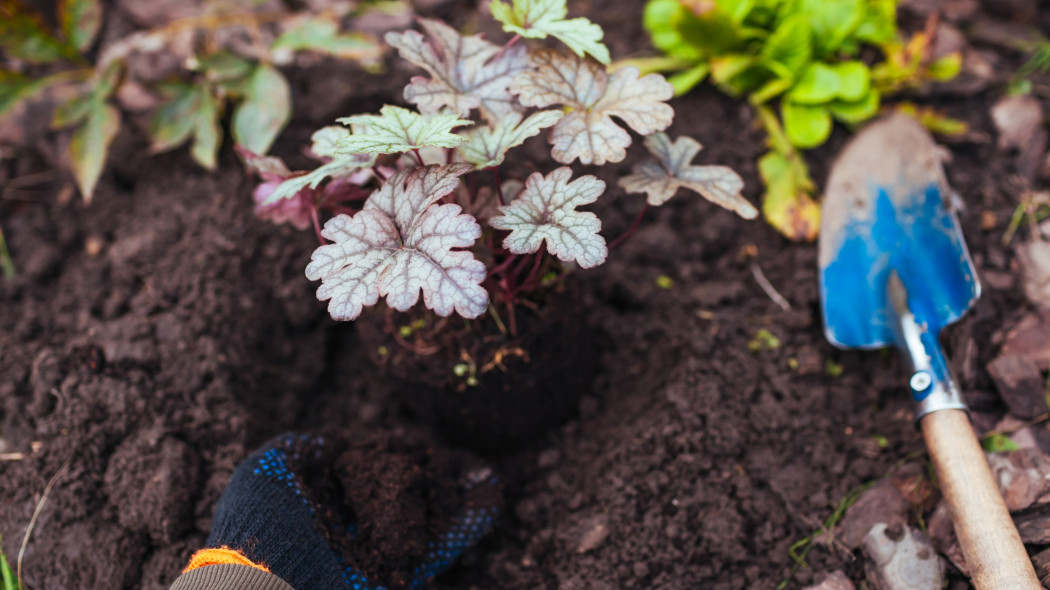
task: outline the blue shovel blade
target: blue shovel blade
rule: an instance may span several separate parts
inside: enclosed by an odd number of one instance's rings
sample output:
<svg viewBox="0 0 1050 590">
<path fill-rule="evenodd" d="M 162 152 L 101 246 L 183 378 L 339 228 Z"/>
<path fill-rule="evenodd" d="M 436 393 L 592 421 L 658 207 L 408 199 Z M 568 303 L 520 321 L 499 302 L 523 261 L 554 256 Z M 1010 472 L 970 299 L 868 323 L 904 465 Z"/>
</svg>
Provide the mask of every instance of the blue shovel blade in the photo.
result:
<svg viewBox="0 0 1050 590">
<path fill-rule="evenodd" d="M 908 292 L 908 305 L 925 332 L 936 338 L 942 328 L 960 318 L 980 295 L 980 287 L 956 217 L 948 205 L 950 192 L 941 164 L 942 154 L 923 127 L 906 115 L 894 115 L 868 126 L 849 144 L 835 164 L 827 186 L 820 237 L 819 276 L 826 337 L 835 345 L 844 348 L 876 348 L 895 344 L 893 313 L 887 308 L 887 282 L 891 270 L 896 270 Z"/>
</svg>

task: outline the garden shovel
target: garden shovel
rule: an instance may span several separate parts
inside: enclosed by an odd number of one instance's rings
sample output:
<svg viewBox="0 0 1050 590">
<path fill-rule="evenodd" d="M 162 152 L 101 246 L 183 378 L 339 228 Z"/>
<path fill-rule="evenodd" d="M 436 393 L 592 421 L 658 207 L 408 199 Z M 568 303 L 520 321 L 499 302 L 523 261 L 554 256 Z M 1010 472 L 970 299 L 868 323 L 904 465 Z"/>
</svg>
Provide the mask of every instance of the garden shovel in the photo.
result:
<svg viewBox="0 0 1050 590">
<path fill-rule="evenodd" d="M 980 296 L 980 286 L 951 204 L 950 191 L 942 166 L 943 153 L 922 126 L 906 115 L 896 114 L 869 125 L 852 140 L 836 161 L 828 181 L 819 244 L 820 287 L 826 336 L 837 347 L 870 349 L 894 345 L 902 351 L 912 371 L 908 382 L 917 408 L 916 417 L 938 477 L 972 581 L 979 590 L 1038 590 L 1041 586 L 993 477 L 970 423 L 966 407 L 938 342 L 941 329 L 960 318 Z"/>
</svg>

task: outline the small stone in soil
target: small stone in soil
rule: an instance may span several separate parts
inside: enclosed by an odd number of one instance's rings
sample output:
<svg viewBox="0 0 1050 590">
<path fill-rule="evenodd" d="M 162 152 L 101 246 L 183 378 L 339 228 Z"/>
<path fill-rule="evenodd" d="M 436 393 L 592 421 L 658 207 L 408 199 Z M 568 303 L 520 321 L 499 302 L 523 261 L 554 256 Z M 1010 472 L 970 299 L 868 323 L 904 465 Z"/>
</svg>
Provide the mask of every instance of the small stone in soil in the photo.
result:
<svg viewBox="0 0 1050 590">
<path fill-rule="evenodd" d="M 1032 557 L 1032 561 L 1040 581 L 1044 587 L 1050 587 L 1050 549 L 1046 549 Z"/>
<path fill-rule="evenodd" d="M 933 548 L 929 540 L 921 533 L 905 525 L 891 528 L 881 523 L 871 529 L 864 540 L 864 552 L 871 561 L 866 567 L 868 579 L 877 590 L 940 590 L 943 586 L 944 563 Z"/>
<path fill-rule="evenodd" d="M 1044 545 L 1050 543 L 1050 507 L 1044 506 L 1020 514 L 1014 515 L 1014 521 L 1022 540 L 1027 544 L 1035 544 Z"/>
<path fill-rule="evenodd" d="M 1047 412 L 1047 406 L 1044 389 L 1045 385 L 1044 378 L 1035 362 L 1022 356 L 1000 356 L 988 364 L 987 368 L 1011 414 L 1021 419 L 1031 419 Z"/>
<path fill-rule="evenodd" d="M 1000 356 L 1022 356 L 1034 362 L 1043 371 L 1050 369 L 1050 339 L 1046 338 L 1050 331 L 1050 316 L 1037 313 L 1030 313 L 1023 318 L 1006 332 L 1000 352 Z"/>
<path fill-rule="evenodd" d="M 1025 295 L 1033 305 L 1045 311 L 1050 311 L 1050 242 L 1034 239 L 1017 247 L 1018 260 L 1022 270 L 1023 284 Z"/>
<path fill-rule="evenodd" d="M 908 502 L 890 480 L 883 480 L 862 494 L 860 498 L 847 511 L 839 528 L 838 538 L 850 549 L 855 549 L 861 546 L 865 538 L 874 527 L 881 523 L 886 526 L 895 527 L 906 525 L 910 507 Z"/>
<path fill-rule="evenodd" d="M 827 575 L 821 583 L 807 587 L 802 590 L 855 590 L 855 586 L 845 574 L 840 569 Z"/>
<path fill-rule="evenodd" d="M 575 551 L 579 554 L 583 554 L 591 551 L 597 548 L 604 543 L 609 536 L 610 532 L 606 516 L 599 516 L 585 523 L 582 529 L 582 533 L 577 544 Z"/>
<path fill-rule="evenodd" d="M 1008 509 L 1012 512 L 1020 511 L 1030 507 L 1034 504 L 1050 502 L 1050 458 L 1036 449 L 1023 449 L 1004 453 L 992 453 L 987 456 L 993 475 L 998 484 Z"/>
<path fill-rule="evenodd" d="M 958 570 L 965 575 L 969 575 L 969 571 L 954 531 L 950 510 L 946 502 L 942 500 L 927 520 L 927 528 L 934 548 L 941 554 L 947 557 Z"/>
</svg>

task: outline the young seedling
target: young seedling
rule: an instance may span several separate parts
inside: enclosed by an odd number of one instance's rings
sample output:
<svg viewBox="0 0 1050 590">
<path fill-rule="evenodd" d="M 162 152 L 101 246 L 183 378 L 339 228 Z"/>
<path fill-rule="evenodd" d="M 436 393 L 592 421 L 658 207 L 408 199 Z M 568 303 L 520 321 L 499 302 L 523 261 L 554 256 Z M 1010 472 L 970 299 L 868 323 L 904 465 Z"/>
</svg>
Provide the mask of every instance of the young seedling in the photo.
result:
<svg viewBox="0 0 1050 590">
<path fill-rule="evenodd" d="M 386 104 L 378 114 L 360 114 L 338 119 L 343 127 L 328 127 L 315 133 L 312 152 L 327 162 L 313 171 L 294 174 L 275 161 L 249 158 L 248 164 L 264 181 L 255 192 L 259 215 L 303 227 L 324 215 L 333 214 L 319 231 L 321 242 L 306 270 L 307 278 L 322 281 L 317 293 L 335 320 L 353 320 L 382 297 L 394 310 L 407 311 L 420 301 L 437 315 L 478 318 L 487 313 L 515 333 L 514 305 L 527 302 L 571 267 L 591 268 L 606 262 L 610 249 L 597 214 L 582 209 L 606 195 L 606 183 L 592 175 L 574 175 L 572 163 L 599 165 L 622 162 L 633 141 L 630 130 L 646 137 L 645 145 L 655 159 L 641 163 L 619 183 L 626 191 L 647 194 L 648 206 L 661 206 L 683 187 L 750 219 L 758 212 L 740 193 L 744 183 L 727 167 L 692 165 L 701 144 L 685 136 L 673 142 L 663 132 L 673 122 L 672 87 L 660 74 L 641 75 L 633 66 L 610 71 L 601 28 L 584 18 L 567 19 L 566 0 L 515 0 L 492 3 L 492 14 L 513 37 L 500 47 L 478 35 L 464 36 L 439 20 L 419 19 L 422 31 L 390 32 L 385 39 L 403 58 L 428 74 L 411 78 L 402 95 L 416 109 Z M 546 130 L 552 162 L 521 181 L 504 172 L 522 144 Z M 551 36 L 563 44 L 557 48 L 532 46 L 528 40 Z M 502 307 L 510 311 L 506 325 L 498 315 Z M 634 231 L 640 218 L 612 246 Z M 348 184 L 359 190 L 351 199 Z"/>
<path fill-rule="evenodd" d="M 11 568 L 6 556 L 0 547 L 0 590 L 21 590 L 21 586 Z"/>
</svg>

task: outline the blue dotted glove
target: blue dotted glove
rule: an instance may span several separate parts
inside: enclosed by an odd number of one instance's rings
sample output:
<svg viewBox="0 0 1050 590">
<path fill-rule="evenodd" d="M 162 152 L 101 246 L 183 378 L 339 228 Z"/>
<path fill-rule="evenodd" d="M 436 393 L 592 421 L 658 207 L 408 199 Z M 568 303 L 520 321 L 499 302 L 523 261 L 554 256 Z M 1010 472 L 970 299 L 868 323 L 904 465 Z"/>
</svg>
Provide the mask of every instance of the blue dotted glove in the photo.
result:
<svg viewBox="0 0 1050 590">
<path fill-rule="evenodd" d="M 349 564 L 346 551 L 352 544 L 357 527 L 342 507 L 342 500 L 334 490 L 332 468 L 341 448 L 320 435 L 286 434 L 273 439 L 238 465 L 216 508 L 207 548 L 229 548 L 242 554 L 253 563 L 264 566 L 297 590 L 331 589 L 386 590 Z M 418 589 L 453 564 L 456 559 L 489 532 L 499 511 L 498 480 L 487 467 L 469 472 L 462 481 L 462 506 L 458 513 L 447 518 L 448 528 L 429 543 L 423 561 L 413 569 L 408 588 Z"/>
</svg>

